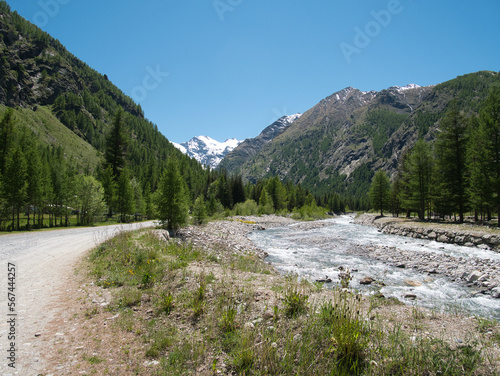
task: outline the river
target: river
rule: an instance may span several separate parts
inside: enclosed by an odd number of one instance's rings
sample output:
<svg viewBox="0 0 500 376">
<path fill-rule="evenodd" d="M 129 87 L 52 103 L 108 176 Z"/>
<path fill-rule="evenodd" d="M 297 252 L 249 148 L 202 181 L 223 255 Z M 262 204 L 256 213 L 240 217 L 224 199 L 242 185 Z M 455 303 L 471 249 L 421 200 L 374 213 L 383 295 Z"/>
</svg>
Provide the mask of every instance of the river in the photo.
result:
<svg viewBox="0 0 500 376">
<path fill-rule="evenodd" d="M 266 260 L 273 264 L 280 272 L 297 274 L 301 278 L 306 278 L 312 281 L 328 276 L 334 281 L 325 285 L 329 287 L 338 286 L 339 276 L 343 269 L 349 269 L 353 278 L 349 286 L 367 294 L 379 292 L 388 297 L 393 297 L 409 304 L 450 312 L 463 312 L 500 320 L 500 301 L 481 294 L 461 282 L 455 282 L 444 276 L 437 274 L 430 275 L 414 269 L 400 268 L 371 258 L 366 254 L 353 251 L 362 247 L 394 247 L 398 250 L 413 252 L 427 252 L 450 255 L 457 257 L 484 259 L 500 261 L 500 254 L 492 251 L 477 248 L 460 246 L 421 239 L 417 239 L 381 233 L 377 228 L 355 224 L 352 216 L 343 216 L 321 221 L 291 224 L 293 225 L 254 232 L 248 236 L 258 247 L 270 254 Z M 369 285 L 362 285 L 358 282 L 365 277 L 372 277 L 376 282 Z M 416 295 L 416 300 L 407 300 L 407 295 Z"/>
</svg>

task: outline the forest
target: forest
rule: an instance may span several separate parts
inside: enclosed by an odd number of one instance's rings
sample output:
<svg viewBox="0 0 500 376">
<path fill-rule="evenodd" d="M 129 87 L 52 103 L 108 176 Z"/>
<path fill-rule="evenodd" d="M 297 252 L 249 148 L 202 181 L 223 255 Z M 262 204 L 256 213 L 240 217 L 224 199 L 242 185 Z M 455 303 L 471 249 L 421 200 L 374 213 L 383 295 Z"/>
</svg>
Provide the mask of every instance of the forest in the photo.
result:
<svg viewBox="0 0 500 376">
<path fill-rule="evenodd" d="M 207 216 L 235 214 L 267 214 L 302 209 L 298 216 L 312 214 L 318 210 L 315 198 L 307 191 L 298 186 L 283 183 L 275 177 L 255 184 L 244 184 L 240 175 L 228 176 L 226 172 L 205 169 L 191 159 L 172 155 L 165 162 L 134 166 L 130 158 L 130 138 L 127 132 L 126 116 L 121 108 L 117 111 L 111 128 L 104 141 L 104 153 L 98 168 L 93 170 L 84 168 L 75 160 L 66 156 L 63 147 L 51 147 L 40 142 L 34 133 L 17 122 L 13 109 L 8 109 L 0 121 L 0 184 L 1 230 L 21 230 L 78 225 L 91 225 L 97 222 L 117 221 L 122 222 L 158 218 L 165 222 L 166 227 L 175 229 L 187 223 L 189 211 L 200 224 Z"/>
<path fill-rule="evenodd" d="M 439 132 L 434 142 L 426 141 L 422 138 L 401 157 L 396 175 L 391 184 L 386 172 L 378 171 L 373 178 L 369 193 L 372 206 L 382 214 L 384 210 L 390 210 L 394 215 L 417 213 L 419 220 L 449 217 L 458 222 L 463 223 L 469 214 L 474 222 L 491 222 L 495 213 L 499 219 L 497 223 L 500 227 L 500 87 L 493 86 L 488 97 L 475 112 L 467 113 L 458 106 L 455 100 L 451 102 L 445 115 L 440 122 Z"/>
</svg>

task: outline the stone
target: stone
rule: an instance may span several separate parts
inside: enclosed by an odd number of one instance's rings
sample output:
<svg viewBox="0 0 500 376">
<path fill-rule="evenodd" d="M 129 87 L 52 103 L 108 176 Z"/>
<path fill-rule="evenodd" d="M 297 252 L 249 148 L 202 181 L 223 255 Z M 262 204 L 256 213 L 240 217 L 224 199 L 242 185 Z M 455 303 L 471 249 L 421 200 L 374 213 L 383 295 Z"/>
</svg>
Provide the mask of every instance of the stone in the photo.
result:
<svg viewBox="0 0 500 376">
<path fill-rule="evenodd" d="M 411 286 L 417 287 L 422 285 L 422 283 L 415 281 L 409 280 L 405 280 L 405 283 Z"/>
<path fill-rule="evenodd" d="M 405 296 L 404 294 L 404 299 L 410 300 L 414 300 L 418 297 L 414 294 L 406 294 Z"/>
<path fill-rule="evenodd" d="M 375 280 L 373 278 L 369 277 L 365 277 L 361 279 L 359 283 L 363 285 L 368 285 L 372 284 Z"/>
<path fill-rule="evenodd" d="M 447 243 L 449 242 L 449 238 L 445 235 L 440 235 L 437 239 L 438 242 Z"/>
<path fill-rule="evenodd" d="M 244 324 L 244 329 L 249 330 L 251 330 L 255 328 L 254 324 L 252 322 L 248 322 Z"/>
<path fill-rule="evenodd" d="M 472 272 L 467 279 L 468 282 L 471 283 L 472 283 L 478 280 L 482 275 L 483 274 L 479 271 L 476 270 Z"/>
<path fill-rule="evenodd" d="M 495 299 L 500 299 L 500 287 L 496 287 L 491 290 L 492 294 L 492 297 Z"/>
</svg>

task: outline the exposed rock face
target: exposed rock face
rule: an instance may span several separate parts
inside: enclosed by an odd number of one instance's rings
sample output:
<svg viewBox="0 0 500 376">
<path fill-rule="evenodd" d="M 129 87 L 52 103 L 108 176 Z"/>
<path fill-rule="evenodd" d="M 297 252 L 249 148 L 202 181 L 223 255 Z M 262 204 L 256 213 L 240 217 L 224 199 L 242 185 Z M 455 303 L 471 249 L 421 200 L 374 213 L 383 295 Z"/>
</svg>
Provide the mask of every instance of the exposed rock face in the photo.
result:
<svg viewBox="0 0 500 376">
<path fill-rule="evenodd" d="M 251 139 L 247 139 L 241 143 L 236 148 L 226 155 L 219 166 L 233 172 L 237 167 L 253 157 L 267 144 L 283 133 L 292 123 L 301 117 L 301 114 L 296 114 L 294 115 L 282 117 L 266 128 L 256 137 Z"/>
<path fill-rule="evenodd" d="M 360 195 L 359 189 L 367 191 L 371 180 L 370 171 L 382 169 L 393 175 L 403 154 L 421 137 L 430 140 L 434 139 L 442 119 L 451 100 L 459 98 L 460 106 L 464 108 L 478 108 L 489 92 L 489 88 L 500 81 L 500 75 L 495 72 L 477 72 L 434 86 L 421 87 L 415 84 L 402 87 L 395 86 L 379 91 L 363 91 L 350 87 L 341 90 L 322 100 L 270 141 L 259 143 L 254 140 L 250 143 L 244 143 L 227 156 L 221 165 L 231 172 L 240 172 L 246 180 L 252 181 L 276 175 L 285 180 L 300 184 L 314 192 L 320 193 L 336 191 L 341 192 L 352 187 L 352 193 Z"/>
</svg>

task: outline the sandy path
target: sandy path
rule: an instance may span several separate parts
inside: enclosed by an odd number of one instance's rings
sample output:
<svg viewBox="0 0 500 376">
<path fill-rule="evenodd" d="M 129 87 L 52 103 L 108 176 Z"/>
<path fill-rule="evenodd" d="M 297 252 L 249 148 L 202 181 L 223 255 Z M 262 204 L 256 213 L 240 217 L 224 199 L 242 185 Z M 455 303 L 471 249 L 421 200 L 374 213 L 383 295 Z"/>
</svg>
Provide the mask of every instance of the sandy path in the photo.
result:
<svg viewBox="0 0 500 376">
<path fill-rule="evenodd" d="M 74 265 L 85 252 L 119 232 L 153 226 L 153 221 L 138 224 L 109 226 L 92 228 L 81 228 L 29 233 L 6 235 L 0 237 L 0 376 L 13 375 L 37 375 L 43 368 L 42 360 L 46 344 L 43 337 L 44 330 L 49 322 L 55 318 L 63 307 L 60 303 L 61 293 L 70 290 Z M 8 263 L 13 263 L 16 269 L 15 290 L 15 316 L 8 316 Z M 15 318 L 15 369 L 8 366 L 10 343 L 9 337 L 11 326 L 8 322 L 11 318 Z M 37 338 L 34 334 L 41 334 Z"/>
</svg>

